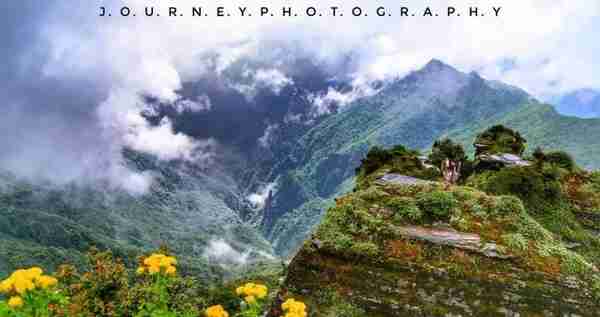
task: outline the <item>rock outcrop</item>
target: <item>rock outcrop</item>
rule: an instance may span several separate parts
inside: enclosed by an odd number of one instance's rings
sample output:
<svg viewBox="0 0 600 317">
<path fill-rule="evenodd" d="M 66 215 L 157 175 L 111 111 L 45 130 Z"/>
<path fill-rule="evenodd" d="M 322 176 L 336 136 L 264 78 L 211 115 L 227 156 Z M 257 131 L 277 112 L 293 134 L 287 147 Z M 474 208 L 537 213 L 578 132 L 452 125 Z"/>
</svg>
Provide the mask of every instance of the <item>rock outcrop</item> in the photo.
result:
<svg viewBox="0 0 600 317">
<path fill-rule="evenodd" d="M 499 154 L 482 154 L 478 156 L 479 160 L 490 163 L 497 163 L 502 165 L 506 167 L 517 166 L 531 166 L 532 162 L 525 160 L 518 156 L 513 154 L 507 153 L 501 153 Z"/>
<path fill-rule="evenodd" d="M 600 311 L 598 287 L 600 279 L 596 266 L 577 253 L 578 246 L 564 244 L 529 216 L 518 199 L 506 196 L 491 196 L 473 189 L 426 181 L 398 174 L 386 174 L 375 181 L 376 186 L 359 190 L 336 200 L 337 206 L 329 210 L 322 224 L 291 262 L 280 296 L 302 299 L 311 309 L 311 316 L 371 316 L 376 317 L 417 316 L 597 316 Z"/>
<path fill-rule="evenodd" d="M 396 234 L 405 238 L 423 241 L 437 245 L 453 247 L 459 249 L 479 253 L 492 258 L 507 259 L 513 257 L 507 254 L 503 254 L 502 247 L 495 243 L 487 243 L 483 242 L 480 236 L 476 234 L 466 233 L 456 231 L 456 230 L 444 228 L 429 228 L 417 226 L 402 226 L 395 228 Z"/>
</svg>

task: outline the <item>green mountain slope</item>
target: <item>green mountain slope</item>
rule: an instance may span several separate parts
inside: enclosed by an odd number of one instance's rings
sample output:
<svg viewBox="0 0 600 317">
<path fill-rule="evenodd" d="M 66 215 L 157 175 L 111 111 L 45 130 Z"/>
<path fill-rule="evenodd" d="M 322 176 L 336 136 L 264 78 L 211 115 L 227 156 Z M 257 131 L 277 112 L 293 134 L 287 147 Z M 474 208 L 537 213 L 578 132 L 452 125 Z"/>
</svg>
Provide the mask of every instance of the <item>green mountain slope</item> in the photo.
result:
<svg viewBox="0 0 600 317">
<path fill-rule="evenodd" d="M 165 244 L 181 258 L 184 270 L 206 277 L 216 277 L 226 272 L 219 264 L 229 261 L 233 264 L 243 264 L 246 259 L 269 256 L 272 252 L 270 245 L 256 229 L 242 221 L 238 213 L 224 202 L 235 199 L 236 186 L 234 181 L 226 175 L 214 173 L 210 175 L 199 171 L 182 171 L 176 166 L 160 163 L 148 157 L 129 152 L 130 161 L 144 170 L 151 170 L 157 177 L 157 181 L 146 195 L 136 196 L 103 186 L 34 184 L 15 178 L 8 173 L 0 174 L 0 274 L 29 265 L 41 265 L 51 270 L 64 263 L 84 264 L 84 253 L 92 247 L 111 250 L 131 263 L 135 262 L 137 256 L 155 249 Z M 216 248 L 216 257 L 209 252 Z"/>
<path fill-rule="evenodd" d="M 449 137 L 459 141 L 470 149 L 476 135 L 490 126 L 497 124 L 501 124 L 519 131 L 527 139 L 529 153 L 539 146 L 547 150 L 562 150 L 571 153 L 579 164 L 585 168 L 594 169 L 600 168 L 600 119 L 585 119 L 561 115 L 550 105 L 532 103 L 511 112 L 497 115 L 486 120 L 477 121 L 448 133 Z"/>
</svg>

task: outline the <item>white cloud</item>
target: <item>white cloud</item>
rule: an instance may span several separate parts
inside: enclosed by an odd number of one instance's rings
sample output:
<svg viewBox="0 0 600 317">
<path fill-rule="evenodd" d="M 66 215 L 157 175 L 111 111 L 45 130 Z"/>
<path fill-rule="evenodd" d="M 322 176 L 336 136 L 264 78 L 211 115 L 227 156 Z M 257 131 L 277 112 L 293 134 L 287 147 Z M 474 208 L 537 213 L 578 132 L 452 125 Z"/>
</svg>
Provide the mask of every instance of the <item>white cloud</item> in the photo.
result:
<svg viewBox="0 0 600 317">
<path fill-rule="evenodd" d="M 279 125 L 275 124 L 273 125 L 268 125 L 263 135 L 258 140 L 258 144 L 264 148 L 268 148 L 270 145 L 272 141 L 273 135 L 275 132 L 279 127 Z"/>
<path fill-rule="evenodd" d="M 259 209 L 264 208 L 267 200 L 270 194 L 274 195 L 277 189 L 277 182 L 272 182 L 265 185 L 261 186 L 257 192 L 250 194 L 247 198 L 254 208 Z"/>
<path fill-rule="evenodd" d="M 360 83 L 355 81 L 352 89 L 347 92 L 342 92 L 332 87 L 329 88 L 326 94 L 313 96 L 314 114 L 317 116 L 330 113 L 334 107 L 342 108 L 352 102 L 358 99 L 376 94 L 379 90 L 372 87 L 367 83 Z"/>
<path fill-rule="evenodd" d="M 175 109 L 178 113 L 191 112 L 198 112 L 207 111 L 211 110 L 212 106 L 210 99 L 207 95 L 200 95 L 193 100 L 187 99 L 183 99 L 177 100 L 174 104 Z"/>
<path fill-rule="evenodd" d="M 374 13 L 368 17 L 354 18 L 347 14 L 333 23 L 331 18 L 316 18 L 300 17 L 293 19 L 283 17 L 263 18 L 258 17 L 232 18 L 207 17 L 103 19 L 90 19 L 85 15 L 86 27 L 65 26 L 59 23 L 48 30 L 54 45 L 53 64 L 61 69 L 67 66 L 70 70 L 93 71 L 120 78 L 130 87 L 164 98 L 172 98 L 181 81 L 193 79 L 206 69 L 206 61 L 198 57 L 208 52 L 218 51 L 217 68 L 221 70 L 242 57 L 253 56 L 268 59 L 278 53 L 264 44 L 279 42 L 311 52 L 318 60 L 329 61 L 345 57 L 349 51 L 357 51 L 360 58 L 358 77 L 374 79 L 402 74 L 426 63 L 429 59 L 436 57 L 456 65 L 465 70 L 479 70 L 492 79 L 502 79 L 540 95 L 581 86 L 600 87 L 600 80 L 596 75 L 600 70 L 595 53 L 598 47 L 595 40 L 600 23 L 594 19 L 600 14 L 600 4 L 597 0 L 559 1 L 531 0 L 525 1 L 497 0 L 492 5 L 502 6 L 502 16 L 498 18 L 492 16 L 476 18 L 460 17 L 376 17 Z M 262 70 L 253 75 L 256 81 L 271 85 L 276 91 L 290 82 L 277 66 L 285 64 L 285 60 L 273 60 L 274 68 Z M 343 3 L 344 8 L 360 5 L 368 12 L 374 12 L 379 5 L 397 10 L 397 1 L 386 0 L 376 3 L 355 0 Z M 442 10 L 450 4 L 460 9 L 472 5 L 486 8 L 491 5 L 489 1 L 479 0 L 465 4 L 444 0 L 427 3 L 433 8 Z M 191 7 L 187 1 L 153 2 L 132 0 L 127 5 L 142 8 L 147 5 L 155 5 L 164 9 L 169 6 Z M 518 58 L 518 67 L 506 73 L 500 73 L 496 70 L 498 62 L 506 58 Z M 265 3 L 258 1 L 233 1 L 227 5 L 233 9 L 238 5 L 257 8 Z M 423 1 L 409 0 L 401 4 L 416 9 L 424 8 Z M 75 14 L 89 14 L 89 4 L 75 8 Z M 325 0 L 317 6 L 323 10 L 339 3 Z M 296 1 L 293 6 L 299 8 L 315 5 L 310 1 Z M 269 1 L 270 6 L 276 8 L 290 5 L 285 1 Z M 203 5 L 208 10 L 213 10 L 217 5 Z M 200 37 L 201 41 L 189 40 Z"/>
<path fill-rule="evenodd" d="M 165 161 L 180 159 L 191 161 L 197 160 L 196 151 L 209 147 L 215 141 L 209 140 L 201 142 L 181 133 L 174 133 L 171 121 L 167 118 L 163 118 L 158 126 L 152 126 L 142 117 L 138 115 L 134 115 L 130 117 L 129 130 L 124 136 L 125 145 L 135 150 L 152 154 Z"/>
<path fill-rule="evenodd" d="M 293 84 L 293 80 L 287 77 L 280 71 L 276 69 L 259 69 L 256 73 L 254 77 L 255 81 L 259 84 L 269 88 L 278 95 L 285 86 Z"/>
<path fill-rule="evenodd" d="M 80 80 L 93 78 L 99 88 L 108 91 L 106 100 L 98 107 L 98 116 L 104 129 L 104 137 L 113 144 L 112 163 L 117 170 L 122 164 L 119 150 L 125 146 L 149 152 L 163 159 L 192 159 L 209 155 L 202 150 L 211 140 L 198 141 L 174 131 L 171 123 L 166 121 L 157 126 L 150 126 L 139 113 L 152 110 L 141 102 L 139 95 L 153 96 L 163 102 L 174 103 L 180 111 L 201 111 L 210 107 L 210 103 L 184 99 L 176 93 L 184 82 L 200 78 L 209 69 L 216 69 L 219 73 L 243 58 L 250 58 L 270 66 L 248 73 L 244 82 L 234 83 L 248 97 L 253 97 L 257 87 L 267 87 L 276 92 L 293 83 L 289 71 L 294 52 L 299 52 L 324 65 L 334 65 L 350 56 L 355 59 L 350 77 L 354 80 L 354 90 L 346 94 L 332 89 L 322 96 L 317 96 L 318 111 L 325 111 L 329 102 L 344 104 L 360 96 L 371 81 L 399 76 L 423 65 L 431 58 L 439 58 L 465 71 L 478 70 L 485 78 L 498 79 L 523 88 L 541 98 L 583 87 L 600 88 L 600 61 L 596 55 L 600 47 L 597 37 L 600 26 L 600 4 L 597 0 L 557 1 L 535 0 L 496 0 L 493 5 L 503 7 L 501 17 L 374 17 L 353 18 L 348 13 L 342 18 L 268 17 L 223 18 L 213 17 L 162 17 L 96 18 L 89 3 L 72 3 L 58 4 L 47 14 L 45 27 L 40 31 L 50 45 L 49 58 L 42 75 L 57 79 Z M 164 12 L 168 6 L 191 7 L 188 1 L 162 1 L 130 0 L 126 4 L 134 9 L 153 4 Z M 342 2 L 345 9 L 359 4 L 367 12 L 373 12 L 378 5 L 398 10 L 398 1 L 384 0 L 377 2 L 352 0 Z M 229 1 L 227 6 L 234 8 L 239 5 L 257 9 L 265 3 L 257 0 L 241 1 Z M 447 0 L 435 0 L 428 3 L 432 8 L 444 8 L 450 4 L 464 9 L 463 4 Z M 408 0 L 401 4 L 416 9 L 425 7 L 422 1 Z M 337 1 L 328 0 L 319 2 L 318 7 L 323 10 L 333 5 L 342 5 Z M 273 0 L 268 3 L 273 7 L 289 6 L 289 1 Z M 316 5 L 313 1 L 294 1 L 295 8 Z M 490 7 L 488 0 L 473 0 L 468 5 Z M 103 1 L 104 5 L 115 8 L 121 1 Z M 509 70 L 501 64 L 507 60 L 514 60 Z M 216 4 L 202 4 L 206 9 L 214 11 Z M 264 200 L 264 192 L 253 197 L 258 202 Z M 289 49 L 290 54 L 282 53 L 281 48 Z"/>
<path fill-rule="evenodd" d="M 289 85 L 293 85 L 293 80 L 285 75 L 280 70 L 274 69 L 266 69 L 260 68 L 254 71 L 248 69 L 243 72 L 243 81 L 241 82 L 230 83 L 230 86 L 235 89 L 246 97 L 246 99 L 251 100 L 255 97 L 259 90 L 265 88 L 271 90 L 274 94 L 279 94 L 283 88 Z"/>
<path fill-rule="evenodd" d="M 235 264 L 242 265 L 246 264 L 250 256 L 250 252 L 246 252 L 242 253 L 236 250 L 229 244 L 223 239 L 216 239 L 210 241 L 207 247 L 204 252 L 203 256 L 208 259 L 215 262 L 222 264 Z"/>
</svg>

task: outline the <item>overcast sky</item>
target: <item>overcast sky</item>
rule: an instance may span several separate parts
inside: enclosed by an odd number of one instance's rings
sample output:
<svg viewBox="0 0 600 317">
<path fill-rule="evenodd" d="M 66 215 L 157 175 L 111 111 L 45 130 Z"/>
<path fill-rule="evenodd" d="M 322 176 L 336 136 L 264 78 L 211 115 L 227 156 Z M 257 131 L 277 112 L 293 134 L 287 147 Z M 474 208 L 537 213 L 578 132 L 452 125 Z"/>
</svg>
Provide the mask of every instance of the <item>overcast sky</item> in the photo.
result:
<svg viewBox="0 0 600 317">
<path fill-rule="evenodd" d="M 98 5 L 116 9 L 124 4 L 141 11 L 145 6 L 156 5 L 162 13 L 167 5 L 177 5 L 187 13 L 192 5 L 214 9 L 213 1 L 46 1 L 25 0 L 0 2 L 0 57 L 3 61 L 0 71 L 0 95 L 3 111 L 0 120 L 0 167 L 30 178 L 49 178 L 66 182 L 78 179 L 104 180 L 133 191 L 142 191 L 151 183 L 151 175 L 135 173 L 124 167 L 120 150 L 126 146 L 153 154 L 164 160 L 177 158 L 200 161 L 208 157 L 207 149 L 215 141 L 208 138 L 200 140 L 173 131 L 171 122 L 164 120 L 157 125 L 150 125 L 139 113 L 148 109 L 139 95 L 152 96 L 166 102 L 176 102 L 197 112 L 210 108 L 210 101 L 184 100 L 177 93 L 182 84 L 203 77 L 209 69 L 223 70 L 240 58 L 251 58 L 273 66 L 256 72 L 251 79 L 277 89 L 291 83 L 286 75 L 286 61 L 294 57 L 280 51 L 301 52 L 326 68 L 352 55 L 355 61 L 347 74 L 358 87 L 373 80 L 398 76 L 420 67 L 432 58 L 438 58 L 464 71 L 477 71 L 489 79 L 497 79 L 521 87 L 542 100 L 579 88 L 600 88 L 600 2 L 596 0 L 543 0 L 427 1 L 433 9 L 444 13 L 449 2 L 460 9 L 461 2 L 488 8 L 492 5 L 503 7 L 501 16 L 473 18 L 461 17 L 414 18 L 388 17 L 299 18 L 267 17 L 238 18 L 196 17 L 98 17 Z M 342 4 L 344 9 L 359 5 L 367 12 L 373 12 L 378 5 L 397 11 L 399 1 L 383 0 L 375 4 L 371 1 L 319 1 L 320 9 Z M 229 7 L 246 6 L 251 10 L 267 3 L 274 8 L 291 5 L 302 10 L 315 1 L 249 1 L 229 1 Z M 422 1 L 401 1 L 417 13 L 424 8 Z"/>
</svg>

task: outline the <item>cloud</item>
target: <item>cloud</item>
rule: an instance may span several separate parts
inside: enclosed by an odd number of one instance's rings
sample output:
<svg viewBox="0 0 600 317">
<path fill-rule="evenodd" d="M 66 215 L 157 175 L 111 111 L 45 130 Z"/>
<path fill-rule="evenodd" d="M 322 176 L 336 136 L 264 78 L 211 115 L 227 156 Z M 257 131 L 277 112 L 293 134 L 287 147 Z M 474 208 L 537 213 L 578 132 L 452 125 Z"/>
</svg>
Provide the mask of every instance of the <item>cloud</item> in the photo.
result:
<svg viewBox="0 0 600 317">
<path fill-rule="evenodd" d="M 246 252 L 242 253 L 236 250 L 228 243 L 223 239 L 216 239 L 210 241 L 207 247 L 204 252 L 203 256 L 211 261 L 216 262 L 222 264 L 226 264 L 243 265 L 247 263 L 251 252 Z"/>
<path fill-rule="evenodd" d="M 267 184 L 260 187 L 258 191 L 247 196 L 248 201 L 252 204 L 254 208 L 259 209 L 264 208 L 267 200 L 270 195 L 274 195 L 277 189 L 277 182 L 272 182 Z"/>
<path fill-rule="evenodd" d="M 288 77 L 279 70 L 275 69 L 266 69 L 260 68 L 255 71 L 247 69 L 242 74 L 243 82 L 230 83 L 232 88 L 233 88 L 245 96 L 248 100 L 252 100 L 262 88 L 271 90 L 274 94 L 278 95 L 283 88 L 294 83 L 292 79 Z"/>
<path fill-rule="evenodd" d="M 127 147 L 152 154 L 164 160 L 178 159 L 202 162 L 211 156 L 214 140 L 210 134 L 190 135 L 178 128 L 180 123 L 171 117 L 150 123 L 144 114 L 161 114 L 162 110 L 146 103 L 145 98 L 153 98 L 181 113 L 214 111 L 219 103 L 211 98 L 181 96 L 185 84 L 213 76 L 215 86 L 236 87 L 248 98 L 255 97 L 258 90 L 267 89 L 278 95 L 294 85 L 310 86 L 311 81 L 297 82 L 299 72 L 314 72 L 309 68 L 301 68 L 299 61 L 308 59 L 333 79 L 342 78 L 352 86 L 344 90 L 334 86 L 315 95 L 316 112 L 325 113 L 333 103 L 343 105 L 368 93 L 371 82 L 398 77 L 421 66 L 432 58 L 439 58 L 465 71 L 477 70 L 487 79 L 497 79 L 518 86 L 543 99 L 581 87 L 600 88 L 597 33 L 600 28 L 600 2 L 593 0 L 524 1 L 498 0 L 493 4 L 504 8 L 501 18 L 414 17 L 342 17 L 332 22 L 331 18 L 272 18 L 162 17 L 98 18 L 93 5 L 86 2 L 56 1 L 51 4 L 0 4 L 0 30 L 3 43 L 0 53 L 3 63 L 0 96 L 6 110 L 0 121 L 0 166 L 25 177 L 70 181 L 84 178 L 104 181 L 127 189 L 147 188 L 150 176 L 127 168 L 121 153 Z M 162 12 L 168 6 L 190 7 L 190 2 L 131 0 L 126 4 L 134 9 L 155 4 Z M 353 0 L 344 2 L 344 8 L 359 5 L 368 13 L 380 6 L 397 9 L 398 1 L 382 0 L 377 3 Z M 264 1 L 231 1 L 228 6 L 260 7 Z M 438 0 L 429 3 L 432 8 L 459 5 L 452 1 Z M 402 3 L 408 7 L 423 8 L 422 1 L 410 0 Z M 269 1 L 272 7 L 290 6 L 286 0 Z M 103 0 L 103 5 L 114 8 L 125 2 Z M 322 10 L 340 2 L 323 1 L 317 6 Z M 316 5 L 310 1 L 295 1 L 294 7 Z M 469 5 L 490 6 L 489 1 L 478 0 Z M 298 113 L 287 113 L 286 118 L 292 121 L 299 119 Z M 245 76 L 228 76 L 235 67 Z M 264 201 L 264 192 L 253 196 L 257 202 Z M 206 4 L 208 11 L 217 5 Z M 206 92 L 198 91 L 195 96 L 203 96 Z"/>
<path fill-rule="evenodd" d="M 185 99 L 181 99 L 175 102 L 173 106 L 179 114 L 186 112 L 194 112 L 211 111 L 212 105 L 210 99 L 207 95 L 200 95 L 195 98 L 195 100 Z"/>
<path fill-rule="evenodd" d="M 379 90 L 374 88 L 368 83 L 357 83 L 355 82 L 352 89 L 346 92 L 340 91 L 333 87 L 330 87 L 325 94 L 313 96 L 314 115 L 318 116 L 331 113 L 333 109 L 340 109 L 356 100 L 360 98 L 371 96 L 376 94 Z"/>
<path fill-rule="evenodd" d="M 279 124 L 274 124 L 272 125 L 268 125 L 266 129 L 265 130 L 264 135 L 258 139 L 258 142 L 261 147 L 268 148 L 270 145 L 272 141 L 273 135 L 278 128 L 279 128 Z"/>
</svg>

